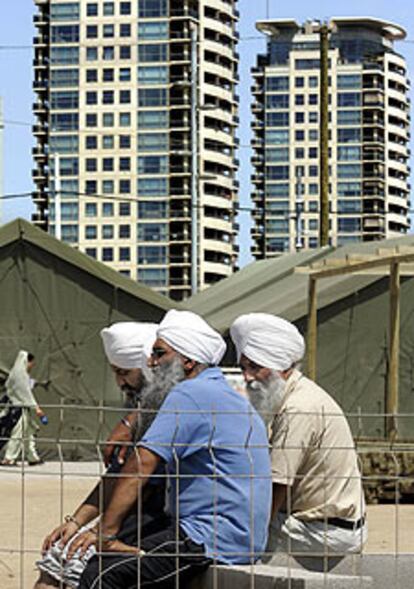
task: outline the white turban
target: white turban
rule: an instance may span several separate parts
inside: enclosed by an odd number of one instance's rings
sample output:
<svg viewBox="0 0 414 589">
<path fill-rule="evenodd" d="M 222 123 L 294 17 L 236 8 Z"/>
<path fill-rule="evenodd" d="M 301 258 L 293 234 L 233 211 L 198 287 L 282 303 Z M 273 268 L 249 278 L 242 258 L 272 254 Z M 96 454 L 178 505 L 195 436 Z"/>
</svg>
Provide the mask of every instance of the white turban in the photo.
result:
<svg viewBox="0 0 414 589">
<path fill-rule="evenodd" d="M 147 359 L 151 354 L 152 346 L 156 338 L 156 332 L 158 325 L 153 323 L 127 322 L 114 323 L 111 327 L 104 328 L 101 332 L 105 353 L 110 364 L 126 370 L 136 368 L 145 368 L 147 364 Z"/>
<path fill-rule="evenodd" d="M 230 329 L 230 335 L 236 347 L 238 358 L 243 355 L 260 366 L 280 371 L 285 371 L 303 358 L 305 351 L 305 345 L 304 338 L 293 324 L 279 317 L 263 313 L 252 313 L 237 317 Z"/>
<path fill-rule="evenodd" d="M 161 322 L 157 331 L 157 338 L 162 339 L 175 350 L 186 357 L 196 361 L 202 364 L 215 365 L 219 364 L 226 350 L 226 345 L 220 334 L 213 329 L 197 314 L 187 311 L 169 310 Z"/>
</svg>

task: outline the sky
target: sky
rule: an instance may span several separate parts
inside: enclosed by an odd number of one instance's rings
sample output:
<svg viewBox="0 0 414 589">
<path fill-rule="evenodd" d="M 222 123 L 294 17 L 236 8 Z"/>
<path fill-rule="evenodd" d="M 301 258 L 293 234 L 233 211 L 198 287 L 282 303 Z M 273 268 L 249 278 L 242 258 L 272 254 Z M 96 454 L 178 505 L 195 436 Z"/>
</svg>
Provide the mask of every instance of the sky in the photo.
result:
<svg viewBox="0 0 414 589">
<path fill-rule="evenodd" d="M 239 179 L 240 183 L 239 199 L 241 207 L 251 207 L 250 197 L 251 151 L 249 145 L 251 137 L 250 88 L 252 81 L 249 70 L 255 63 L 257 53 L 265 51 L 265 42 L 255 28 L 255 21 L 270 18 L 294 18 L 301 23 L 308 19 L 328 19 L 333 16 L 370 16 L 392 21 L 407 29 L 407 41 L 396 43 L 395 48 L 407 59 L 409 72 L 414 75 L 414 3 L 410 0 L 347 0 L 339 10 L 338 3 L 331 0 L 292 0 L 285 2 L 278 0 L 239 0 L 238 5 L 240 16 L 239 30 L 241 38 L 239 47 L 240 59 L 240 118 L 241 124 L 239 129 L 240 147 L 239 155 L 240 163 Z M 2 1 L 8 8 L 3 7 L 0 23 L 0 96 L 3 102 L 4 131 L 3 136 L 3 175 L 0 179 L 0 194 L 7 195 L 31 192 L 33 188 L 31 173 L 33 165 L 31 152 L 34 142 L 31 134 L 32 114 L 31 109 L 34 98 L 32 91 L 32 66 L 33 52 L 30 48 L 32 39 L 36 32 L 32 24 L 32 18 L 35 11 L 34 0 L 16 0 L 9 2 Z M 29 219 L 33 209 L 30 198 L 14 198 L 0 201 L 0 223 L 5 223 L 19 216 Z M 250 261 L 250 213 L 242 210 L 239 217 L 240 229 L 239 241 L 240 249 L 239 266 L 243 266 Z"/>
</svg>

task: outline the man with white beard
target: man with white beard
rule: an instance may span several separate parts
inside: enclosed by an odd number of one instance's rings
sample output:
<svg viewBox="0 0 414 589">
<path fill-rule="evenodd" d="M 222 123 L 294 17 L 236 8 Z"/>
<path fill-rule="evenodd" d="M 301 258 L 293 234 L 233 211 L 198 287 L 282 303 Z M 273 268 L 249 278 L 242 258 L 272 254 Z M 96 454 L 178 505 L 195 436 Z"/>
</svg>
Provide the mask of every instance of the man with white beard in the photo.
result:
<svg viewBox="0 0 414 589">
<path fill-rule="evenodd" d="M 42 547 L 43 557 L 37 564 L 41 574 L 34 589 L 48 589 L 63 586 L 77 587 L 82 572 L 88 560 L 95 553 L 92 549 L 82 557 L 68 558 L 68 551 L 79 533 L 102 512 L 109 500 L 118 473 L 122 472 L 121 467 L 132 448 L 132 443 L 139 439 L 148 427 L 162 403 L 169 389 L 175 384 L 159 378 L 153 382 L 151 371 L 146 364 L 155 340 L 157 325 L 152 323 L 120 322 L 100 331 L 105 354 L 115 376 L 116 383 L 126 396 L 126 404 L 130 411 L 117 425 L 110 435 L 106 460 L 111 466 L 94 489 L 72 514 L 65 517 L 65 521 L 51 532 L 45 539 Z M 154 479 L 142 505 L 134 505 L 123 523 L 121 538 L 126 542 L 132 542 L 148 528 L 152 529 L 155 520 L 162 518 L 165 500 L 165 490 L 164 479 Z"/>
<path fill-rule="evenodd" d="M 79 589 L 131 589 L 156 586 L 173 587 L 176 582 L 184 583 L 215 561 L 224 564 L 254 563 L 260 556 L 266 545 L 271 499 L 270 466 L 266 431 L 262 421 L 247 399 L 231 389 L 217 366 L 227 348 L 223 340 L 202 318 L 191 312 L 170 310 L 160 324 L 151 357 L 156 379 L 181 380 L 171 390 L 153 422 L 139 442 L 137 453 L 128 460 L 122 473 L 131 475 L 118 480 L 110 502 L 102 517 L 99 527 L 83 535 L 71 550 L 84 552 L 92 545 L 100 545 L 100 554 L 91 559 L 81 578 Z M 123 543 L 118 534 L 122 521 L 130 506 L 140 499 L 148 479 L 160 464 L 165 464 L 170 480 L 169 517 L 157 531 L 141 538 L 134 544 Z"/>
<path fill-rule="evenodd" d="M 304 339 L 295 326 L 282 318 L 262 313 L 251 313 L 237 318 L 230 330 L 252 403 L 269 425 L 271 449 L 273 492 L 272 515 L 269 542 L 265 560 L 270 560 L 273 553 L 342 555 L 360 550 L 367 537 L 367 528 L 365 522 L 365 505 L 360 472 L 351 431 L 341 408 L 323 389 L 303 375 L 298 367 L 305 353 Z"/>
</svg>

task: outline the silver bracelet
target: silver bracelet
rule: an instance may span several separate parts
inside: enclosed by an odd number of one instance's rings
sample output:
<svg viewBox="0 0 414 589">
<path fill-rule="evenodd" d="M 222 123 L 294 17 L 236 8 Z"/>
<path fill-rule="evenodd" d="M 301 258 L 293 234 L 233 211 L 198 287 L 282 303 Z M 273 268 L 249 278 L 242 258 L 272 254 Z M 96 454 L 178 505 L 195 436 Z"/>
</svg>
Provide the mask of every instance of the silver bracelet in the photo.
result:
<svg viewBox="0 0 414 589">
<path fill-rule="evenodd" d="M 124 417 L 121 419 L 121 423 L 123 424 L 130 429 L 132 429 L 132 426 L 130 422 Z"/>
<path fill-rule="evenodd" d="M 80 523 L 78 522 L 74 516 L 69 514 L 64 517 L 64 521 L 67 523 L 74 523 L 78 528 L 79 529 L 82 527 Z"/>
</svg>

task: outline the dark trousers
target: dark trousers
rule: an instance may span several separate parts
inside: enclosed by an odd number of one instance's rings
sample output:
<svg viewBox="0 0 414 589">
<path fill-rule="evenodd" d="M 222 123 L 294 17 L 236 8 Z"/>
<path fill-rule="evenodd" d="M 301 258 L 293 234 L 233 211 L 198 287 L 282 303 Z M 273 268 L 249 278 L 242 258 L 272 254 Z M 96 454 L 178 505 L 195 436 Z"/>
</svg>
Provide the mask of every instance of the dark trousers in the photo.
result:
<svg viewBox="0 0 414 589">
<path fill-rule="evenodd" d="M 178 578 L 181 585 L 209 567 L 211 560 L 205 556 L 204 546 L 197 544 L 190 539 L 182 529 L 177 527 L 169 518 L 165 517 L 152 522 L 152 524 L 142 529 L 140 548 L 145 552 L 144 556 L 139 557 L 135 555 L 97 555 L 90 560 L 82 576 L 78 589 L 136 589 L 141 587 L 163 589 L 173 588 Z"/>
</svg>

